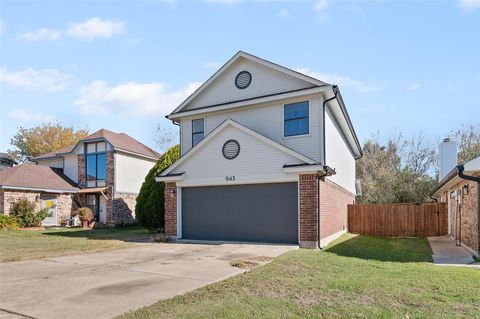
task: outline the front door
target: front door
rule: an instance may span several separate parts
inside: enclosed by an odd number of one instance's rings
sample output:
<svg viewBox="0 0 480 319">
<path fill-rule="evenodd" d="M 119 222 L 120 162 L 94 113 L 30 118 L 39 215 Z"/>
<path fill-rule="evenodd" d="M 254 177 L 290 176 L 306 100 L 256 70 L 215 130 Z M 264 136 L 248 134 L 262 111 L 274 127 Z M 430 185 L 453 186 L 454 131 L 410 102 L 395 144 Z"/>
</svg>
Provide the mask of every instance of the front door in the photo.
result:
<svg viewBox="0 0 480 319">
<path fill-rule="evenodd" d="M 107 204 L 106 200 L 104 196 L 99 196 L 99 204 L 100 202 L 99 209 L 99 221 L 104 224 L 106 223 L 106 204 Z"/>
<path fill-rule="evenodd" d="M 87 194 L 86 201 L 86 206 L 91 209 L 94 217 L 98 222 L 99 219 L 99 203 L 98 205 L 99 199 L 98 194 Z"/>
<path fill-rule="evenodd" d="M 52 195 L 43 195 L 41 196 L 42 204 L 42 209 L 48 208 L 48 210 L 50 214 L 50 216 L 46 218 L 42 221 L 42 225 L 45 226 L 52 226 L 57 225 L 57 200 L 56 196 Z"/>
</svg>

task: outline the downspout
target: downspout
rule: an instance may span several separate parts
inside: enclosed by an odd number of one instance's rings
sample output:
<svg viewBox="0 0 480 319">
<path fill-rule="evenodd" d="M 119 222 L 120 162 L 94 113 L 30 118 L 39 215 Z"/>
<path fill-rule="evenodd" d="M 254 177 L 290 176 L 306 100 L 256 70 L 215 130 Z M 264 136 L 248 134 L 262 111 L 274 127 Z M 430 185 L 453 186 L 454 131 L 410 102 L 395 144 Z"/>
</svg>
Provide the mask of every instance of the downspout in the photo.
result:
<svg viewBox="0 0 480 319">
<path fill-rule="evenodd" d="M 459 165 L 458 167 L 457 165 L 458 175 L 459 177 L 465 180 L 472 181 L 477 183 L 477 234 L 478 238 L 477 245 L 477 252 L 479 256 L 480 254 L 480 177 L 473 176 L 464 174 L 464 167 L 463 165 Z"/>
<path fill-rule="evenodd" d="M 327 103 L 337 98 L 337 92 L 335 84 L 332 89 L 334 96 L 328 99 L 323 102 L 322 124 L 323 122 L 322 129 L 323 130 L 322 137 L 323 162 L 322 164 L 325 168 L 326 164 L 326 148 L 325 141 L 326 143 L 325 116 L 325 112 Z M 318 246 L 321 250 L 321 230 L 320 232 L 321 224 L 320 199 L 320 183 L 321 179 L 328 175 L 326 169 L 325 172 L 317 177 L 317 234 Z"/>
</svg>

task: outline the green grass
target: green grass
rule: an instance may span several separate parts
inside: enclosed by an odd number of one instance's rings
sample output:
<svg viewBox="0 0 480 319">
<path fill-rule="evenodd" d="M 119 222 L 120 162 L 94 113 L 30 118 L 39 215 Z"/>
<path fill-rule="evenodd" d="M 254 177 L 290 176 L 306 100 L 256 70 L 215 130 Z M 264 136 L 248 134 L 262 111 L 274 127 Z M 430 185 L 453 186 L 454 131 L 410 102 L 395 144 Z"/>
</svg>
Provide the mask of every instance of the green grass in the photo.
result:
<svg viewBox="0 0 480 319">
<path fill-rule="evenodd" d="M 122 319 L 147 318 L 480 318 L 480 271 L 476 269 L 434 266 L 431 262 L 431 252 L 427 240 L 415 238 L 377 238 L 362 236 L 345 235 L 322 252 L 299 249 L 282 255 L 269 264 L 246 273 L 174 298 L 166 300 L 121 316 Z"/>
<path fill-rule="evenodd" d="M 53 229 L 41 231 L 14 231 L 0 230 L 0 261 L 5 262 L 41 258 L 78 253 L 88 251 L 96 251 L 110 249 L 131 247 L 134 240 L 150 238 L 147 230 L 139 227 L 119 227 L 121 228 L 105 229 L 83 230 L 78 228 L 72 229 Z"/>
</svg>

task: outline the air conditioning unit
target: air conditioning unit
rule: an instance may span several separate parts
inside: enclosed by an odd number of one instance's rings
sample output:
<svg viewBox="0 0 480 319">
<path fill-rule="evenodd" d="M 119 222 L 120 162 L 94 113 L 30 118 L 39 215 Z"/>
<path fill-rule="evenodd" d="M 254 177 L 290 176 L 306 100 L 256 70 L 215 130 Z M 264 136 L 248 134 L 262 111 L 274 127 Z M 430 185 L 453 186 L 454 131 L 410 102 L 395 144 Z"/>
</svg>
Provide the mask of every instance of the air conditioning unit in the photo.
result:
<svg viewBox="0 0 480 319">
<path fill-rule="evenodd" d="M 76 216 L 72 218 L 69 221 L 69 226 L 72 227 L 77 227 L 81 226 L 81 222 L 78 216 Z"/>
</svg>

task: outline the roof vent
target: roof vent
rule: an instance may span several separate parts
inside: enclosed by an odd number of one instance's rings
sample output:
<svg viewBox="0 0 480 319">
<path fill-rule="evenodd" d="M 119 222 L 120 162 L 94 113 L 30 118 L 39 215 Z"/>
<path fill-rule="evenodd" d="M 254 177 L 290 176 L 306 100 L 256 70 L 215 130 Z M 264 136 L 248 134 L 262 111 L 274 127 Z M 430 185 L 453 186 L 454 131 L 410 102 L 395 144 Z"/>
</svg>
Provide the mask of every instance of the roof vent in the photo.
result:
<svg viewBox="0 0 480 319">
<path fill-rule="evenodd" d="M 239 154 L 240 150 L 240 146 L 238 142 L 237 141 L 232 139 L 225 142 L 222 149 L 223 156 L 227 159 L 231 160 L 236 158 Z"/>
<path fill-rule="evenodd" d="M 250 85 L 252 78 L 251 74 L 247 71 L 240 71 L 242 72 L 238 73 L 235 79 L 235 83 L 236 87 L 240 89 L 244 89 L 248 87 Z"/>
</svg>

